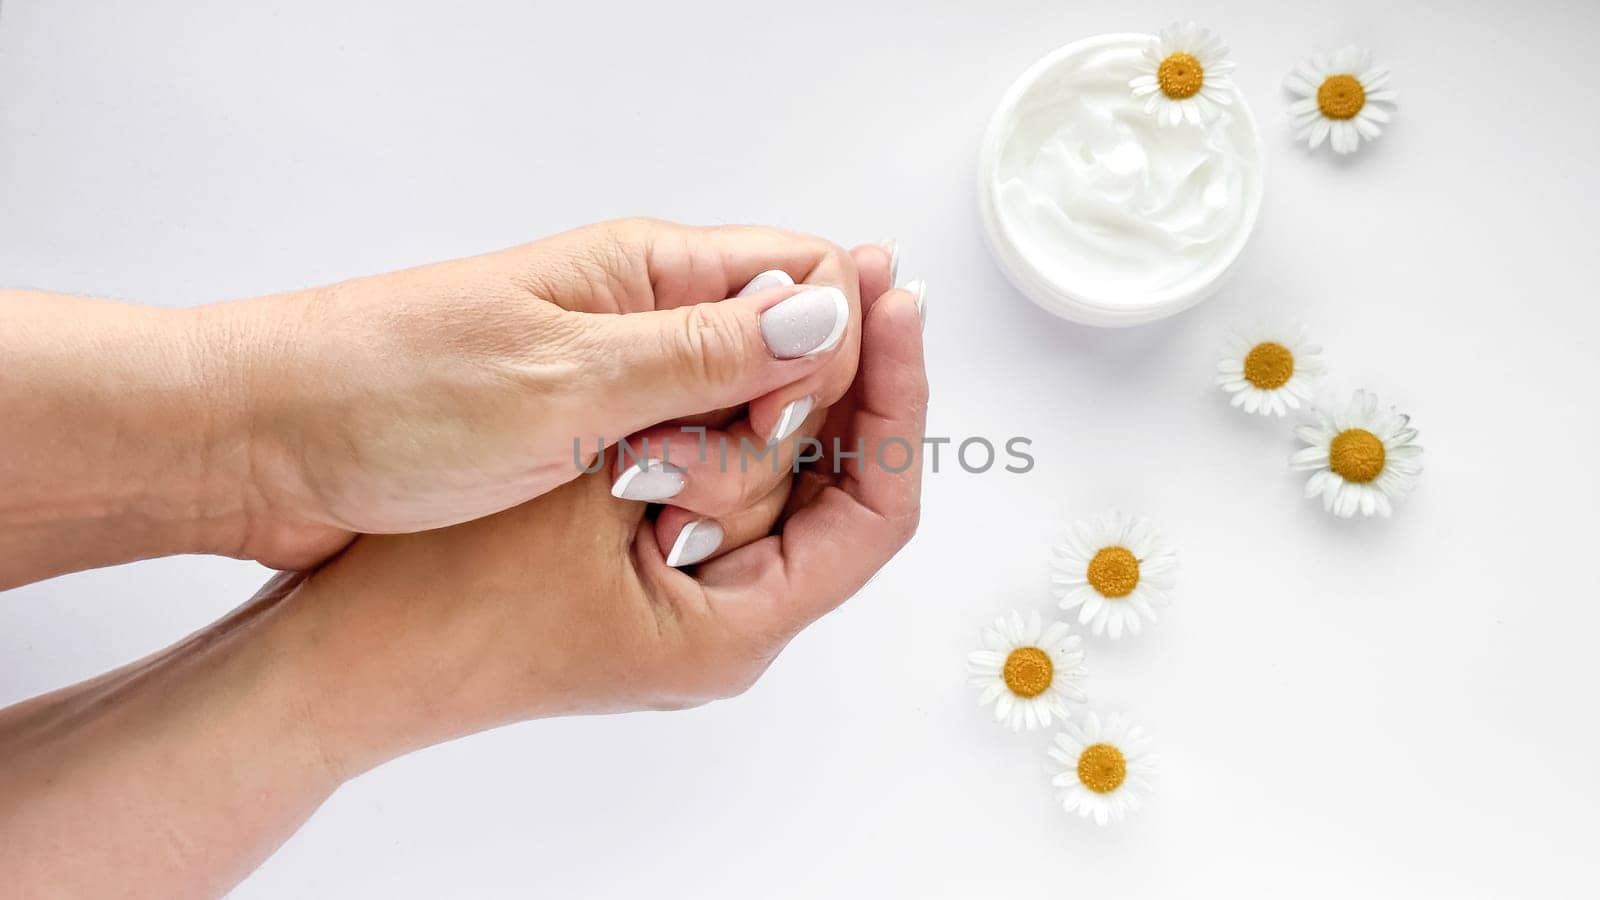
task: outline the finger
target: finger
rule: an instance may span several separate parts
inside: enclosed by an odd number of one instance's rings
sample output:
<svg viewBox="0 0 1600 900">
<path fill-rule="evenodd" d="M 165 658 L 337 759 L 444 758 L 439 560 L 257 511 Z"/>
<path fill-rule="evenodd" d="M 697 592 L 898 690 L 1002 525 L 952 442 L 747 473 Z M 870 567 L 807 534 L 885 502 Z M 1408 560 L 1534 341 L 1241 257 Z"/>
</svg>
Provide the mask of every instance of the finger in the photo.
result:
<svg viewBox="0 0 1600 900">
<path fill-rule="evenodd" d="M 770 534 L 787 498 L 791 481 L 785 478 L 750 506 L 719 517 L 705 517 L 678 506 L 665 507 L 654 523 L 655 534 L 668 566 L 683 567 L 696 564 L 733 551 Z"/>
<path fill-rule="evenodd" d="M 675 420 L 671 424 L 692 426 L 723 427 L 748 413 L 748 408 L 732 407 L 723 408 L 681 417 Z M 793 286 L 793 280 L 785 271 L 775 269 L 761 272 L 749 281 L 735 296 L 744 297 L 771 288 Z"/>
<path fill-rule="evenodd" d="M 863 245 L 852 248 L 850 254 L 857 267 L 863 310 L 884 293 L 895 286 L 899 262 L 898 241 L 887 240 L 880 243 Z"/>
<path fill-rule="evenodd" d="M 827 448 L 849 445 L 864 379 L 858 378 L 844 397 L 831 407 L 816 436 L 818 442 Z M 796 510 L 804 506 L 823 488 L 834 484 L 836 480 L 830 473 L 804 469 L 796 476 L 796 485 L 790 496 L 790 510 Z M 925 295 L 927 286 L 918 278 L 908 283 L 903 290 L 912 294 L 920 320 L 920 327 L 925 329 L 926 321 Z M 863 286 L 863 317 L 870 317 L 873 305 L 884 295 L 867 292 L 868 288 Z"/>
<path fill-rule="evenodd" d="M 747 414 L 754 432 L 766 435 L 769 443 L 794 437 L 813 409 L 830 405 L 838 400 L 837 388 L 823 388 L 821 399 L 806 393 L 807 387 L 803 382 L 782 387 L 750 402 Z M 897 243 L 891 240 L 882 243 L 858 246 L 849 251 L 857 266 L 863 309 L 892 286 L 898 265 Z M 793 279 L 783 270 L 768 270 L 758 274 L 735 295 L 742 297 L 767 289 L 792 285 Z M 731 408 L 673 419 L 673 425 L 724 427 L 739 417 Z"/>
<path fill-rule="evenodd" d="M 781 387 L 749 402 L 749 417 L 755 430 L 774 441 L 790 437 L 813 409 L 831 406 L 848 391 L 854 375 L 842 366 L 827 366 L 811 376 Z M 876 299 L 891 286 L 898 260 L 897 245 L 892 240 L 879 244 L 864 245 L 851 249 L 850 255 L 856 267 L 860 298 L 865 310 L 869 298 Z M 756 281 L 784 275 L 780 272 L 758 275 Z"/>
<path fill-rule="evenodd" d="M 644 249 L 649 288 L 657 310 L 719 300 L 731 296 L 761 274 L 774 270 L 785 273 L 793 282 L 832 285 L 858 297 L 855 283 L 845 283 L 846 276 L 854 274 L 844 249 L 818 236 L 762 226 L 734 225 L 703 227 L 649 221 L 643 229 L 634 224 L 635 243 Z"/>
<path fill-rule="evenodd" d="M 670 425 L 655 426 L 618 442 L 618 467 L 612 493 L 620 499 L 672 504 L 704 516 L 724 516 L 749 506 L 772 491 L 781 482 L 791 481 L 797 464 L 819 459 L 822 447 L 813 440 L 807 440 L 825 415 L 817 410 L 792 438 L 774 442 L 753 431 L 748 420 L 737 420 L 726 429 Z"/>
<path fill-rule="evenodd" d="M 921 320 L 913 292 L 893 289 L 871 307 L 863 338 L 863 367 L 854 410 L 850 410 L 849 450 L 862 449 L 864 460 L 847 460 L 836 485 L 825 488 L 785 520 L 778 538 L 757 542 L 701 567 L 698 577 L 716 603 L 751 627 L 799 627 L 828 611 L 859 589 L 913 534 L 920 514 L 921 458 L 928 390 L 921 337 Z"/>
<path fill-rule="evenodd" d="M 771 269 L 759 273 L 750 280 L 735 296 L 742 297 L 772 288 L 793 286 L 795 282 L 788 273 L 780 269 Z"/>
<path fill-rule="evenodd" d="M 585 370 L 580 404 L 590 409 L 602 424 L 602 435 L 610 440 L 662 421 L 744 404 L 779 387 L 797 382 L 829 365 L 842 365 L 854 371 L 859 324 L 851 296 L 833 286 L 796 286 L 775 288 L 718 302 L 628 315 L 565 313 L 557 326 L 570 330 Z"/>
<path fill-rule="evenodd" d="M 571 311 L 599 313 L 631 313 L 718 301 L 731 296 L 758 274 L 768 270 L 783 270 L 796 281 L 805 279 L 826 257 L 845 253 L 839 246 L 814 235 L 767 227 L 736 225 L 704 227 L 644 218 L 629 218 L 588 225 L 494 254 L 448 264 L 477 269 L 487 264 L 510 273 L 525 291 Z"/>
<path fill-rule="evenodd" d="M 747 408 L 726 407 L 677 418 L 671 424 L 678 425 L 724 427 L 731 422 L 747 414 Z M 744 297 L 771 288 L 792 286 L 794 282 L 790 276 L 781 270 L 767 270 L 755 276 L 738 292 L 737 297 Z"/>
<path fill-rule="evenodd" d="M 875 274 L 893 267 L 894 248 L 880 245 L 864 253 L 847 253 L 835 244 L 810 235 L 759 226 L 695 227 L 648 221 L 644 227 L 631 226 L 637 242 L 648 246 L 649 285 L 657 309 L 724 298 L 748 281 L 787 277 L 796 283 L 840 288 L 850 301 L 852 313 L 850 338 L 859 337 L 860 279 L 855 262 L 864 255 L 876 269 L 871 278 L 874 284 L 889 277 Z M 791 429 L 806 416 L 804 407 L 827 407 L 845 393 L 854 379 L 858 356 L 858 341 L 847 339 L 844 346 L 817 370 L 766 395 L 742 397 L 739 403 L 748 403 L 755 430 L 770 437 L 777 436 L 785 424 Z"/>
</svg>

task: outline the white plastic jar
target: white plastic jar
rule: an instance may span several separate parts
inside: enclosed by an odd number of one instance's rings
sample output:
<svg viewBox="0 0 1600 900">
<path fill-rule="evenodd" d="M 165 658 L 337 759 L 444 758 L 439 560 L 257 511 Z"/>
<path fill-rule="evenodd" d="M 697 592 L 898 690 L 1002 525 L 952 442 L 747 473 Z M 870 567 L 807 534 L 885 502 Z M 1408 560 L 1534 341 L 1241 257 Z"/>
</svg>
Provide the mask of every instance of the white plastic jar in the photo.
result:
<svg viewBox="0 0 1600 900">
<path fill-rule="evenodd" d="M 1263 185 L 1261 140 L 1253 114 L 1240 94 L 1212 124 L 1163 126 L 1130 91 L 1135 62 L 1154 39 L 1146 34 L 1111 34 L 1073 42 L 1040 59 L 1010 86 L 986 129 L 979 160 L 979 197 L 984 231 L 1003 270 L 1017 288 L 1041 307 L 1069 320 L 1095 326 L 1130 326 L 1171 316 L 1203 300 L 1218 288 L 1248 241 L 1259 214 Z"/>
</svg>

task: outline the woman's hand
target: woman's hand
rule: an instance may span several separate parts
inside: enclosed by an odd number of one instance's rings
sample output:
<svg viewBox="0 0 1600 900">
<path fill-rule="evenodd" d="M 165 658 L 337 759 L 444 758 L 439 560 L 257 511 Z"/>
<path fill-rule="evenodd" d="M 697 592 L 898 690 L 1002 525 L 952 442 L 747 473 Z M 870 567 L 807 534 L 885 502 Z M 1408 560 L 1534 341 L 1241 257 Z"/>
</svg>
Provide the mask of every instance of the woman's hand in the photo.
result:
<svg viewBox="0 0 1600 900">
<path fill-rule="evenodd" d="M 0 291 L 0 403 L 9 420 L 0 433 L 0 589 L 63 572 L 171 553 L 210 552 L 255 559 L 277 569 L 304 569 L 330 556 L 359 532 L 395 533 L 447 526 L 509 508 L 577 476 L 602 445 L 668 421 L 701 421 L 765 439 L 803 425 L 806 411 L 837 401 L 855 375 L 860 331 L 857 258 L 819 238 L 754 227 L 701 228 L 629 219 L 589 227 L 512 250 L 314 289 L 188 310 L 169 310 L 23 291 Z M 864 265 L 886 272 L 892 252 L 877 245 L 857 252 Z M 698 503 L 692 475 L 685 502 Z"/>
<path fill-rule="evenodd" d="M 345 779 L 408 750 L 513 720 L 552 715 L 685 706 L 740 692 L 756 678 L 797 631 L 850 596 L 907 541 L 918 523 L 926 391 L 917 296 L 898 289 L 866 309 L 861 368 L 854 386 L 819 426 L 826 453 L 772 494 L 724 518 L 725 534 L 715 557 L 690 571 L 668 567 L 648 505 L 612 496 L 612 470 L 583 475 L 533 501 L 488 518 L 418 535 L 363 537 L 311 574 L 281 575 L 236 614 L 165 652 L 94 680 L 0 712 L 0 866 L 20 893 L 200 896 L 222 893 L 266 856 Z"/>
<path fill-rule="evenodd" d="M 868 307 L 857 388 L 826 415 L 823 458 L 804 468 L 787 500 L 764 498 L 730 516 L 719 555 L 690 573 L 669 567 L 646 505 L 613 498 L 611 470 L 586 475 L 526 504 L 483 520 L 425 534 L 360 537 L 346 552 L 310 576 L 291 600 L 304 640 L 320 647 L 317 708 L 325 752 L 347 776 L 410 749 L 513 720 L 542 716 L 684 706 L 739 692 L 751 683 L 798 630 L 854 593 L 906 542 L 918 523 L 926 391 L 917 297 L 896 289 Z"/>
<path fill-rule="evenodd" d="M 629 220 L 589 227 L 513 250 L 212 309 L 217 345 L 248 348 L 233 383 L 249 416 L 246 461 L 250 474 L 240 554 L 285 569 L 317 562 L 353 534 L 411 532 L 463 522 L 514 506 L 578 476 L 600 447 L 661 422 L 748 405 L 744 428 L 771 436 L 791 404 L 830 405 L 842 396 L 855 374 L 859 340 L 858 272 L 850 253 L 818 238 L 753 227 L 697 228 L 653 221 Z M 890 254 L 874 250 L 885 268 Z"/>
</svg>

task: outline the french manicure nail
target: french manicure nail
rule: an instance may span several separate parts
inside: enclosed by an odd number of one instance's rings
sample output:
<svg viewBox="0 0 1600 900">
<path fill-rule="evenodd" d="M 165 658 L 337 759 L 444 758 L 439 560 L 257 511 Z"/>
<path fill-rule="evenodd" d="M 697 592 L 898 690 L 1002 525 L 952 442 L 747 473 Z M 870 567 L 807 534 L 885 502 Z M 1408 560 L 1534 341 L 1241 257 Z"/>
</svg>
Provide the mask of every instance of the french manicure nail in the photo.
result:
<svg viewBox="0 0 1600 900">
<path fill-rule="evenodd" d="M 690 565 L 704 560 L 714 553 L 721 545 L 724 535 L 723 529 L 716 521 L 709 519 L 697 519 L 686 525 L 679 533 L 666 559 L 668 566 L 678 567 Z"/>
<path fill-rule="evenodd" d="M 765 343 L 778 359 L 791 359 L 823 352 L 832 348 L 841 340 L 849 319 L 849 306 L 844 294 L 835 287 L 812 287 L 790 297 L 767 310 L 761 317 L 761 329 Z"/>
<path fill-rule="evenodd" d="M 683 489 L 685 482 L 684 472 L 658 459 L 650 459 L 635 463 L 622 472 L 614 482 L 611 489 L 613 496 L 622 499 L 649 502 L 659 502 L 673 497 Z"/>
<path fill-rule="evenodd" d="M 790 402 L 783 409 L 777 424 L 768 440 L 768 446 L 774 445 L 794 434 L 807 418 L 813 406 L 813 400 L 808 396 Z"/>
<path fill-rule="evenodd" d="M 738 292 L 737 296 L 742 297 L 764 290 L 776 287 L 793 285 L 794 281 L 785 271 L 776 269 L 765 271 L 755 276 Z"/>
<path fill-rule="evenodd" d="M 915 303 L 923 328 L 925 329 L 926 319 L 925 305 L 926 285 L 922 279 L 917 279 L 905 285 L 905 289 L 913 295 Z"/>
<path fill-rule="evenodd" d="M 890 287 L 897 285 L 899 260 L 898 243 L 895 239 L 888 239 L 881 242 L 881 246 L 888 252 L 890 259 Z"/>
</svg>

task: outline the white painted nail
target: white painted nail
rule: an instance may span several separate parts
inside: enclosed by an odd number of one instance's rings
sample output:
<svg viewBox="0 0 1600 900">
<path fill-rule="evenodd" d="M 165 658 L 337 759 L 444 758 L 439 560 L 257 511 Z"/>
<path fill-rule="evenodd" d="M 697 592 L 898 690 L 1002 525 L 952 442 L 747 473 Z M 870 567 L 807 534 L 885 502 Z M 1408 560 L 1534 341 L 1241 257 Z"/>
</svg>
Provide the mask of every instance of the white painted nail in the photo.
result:
<svg viewBox="0 0 1600 900">
<path fill-rule="evenodd" d="M 767 442 L 770 447 L 794 434 L 807 418 L 813 406 L 813 399 L 808 396 L 790 402 L 783 409 L 777 424 Z"/>
<path fill-rule="evenodd" d="M 791 359 L 824 352 L 836 346 L 842 338 L 849 319 L 849 306 L 844 294 L 835 287 L 812 287 L 795 294 L 767 310 L 761 317 L 761 330 L 766 344 L 778 359 Z"/>
<path fill-rule="evenodd" d="M 897 241 L 893 239 L 888 239 L 881 242 L 881 246 L 889 253 L 890 259 L 890 287 L 894 287 L 897 283 L 898 277 L 899 254 Z"/>
<path fill-rule="evenodd" d="M 925 331 L 926 320 L 925 303 L 926 287 L 925 280 L 917 279 L 905 285 L 905 289 L 913 295 L 915 303 L 922 325 Z"/>
<path fill-rule="evenodd" d="M 742 297 L 767 289 L 783 286 L 792 286 L 795 282 L 785 271 L 773 269 L 765 271 L 755 276 L 738 292 L 737 296 Z"/>
<path fill-rule="evenodd" d="M 657 502 L 671 498 L 680 492 L 685 484 L 685 476 L 679 468 L 669 466 L 664 460 L 651 459 L 635 463 L 622 472 L 614 482 L 611 491 L 613 496 L 622 499 L 651 502 Z"/>
<path fill-rule="evenodd" d="M 712 555 L 721 545 L 724 535 L 722 527 L 713 519 L 697 519 L 684 526 L 675 540 L 666 561 L 669 566 L 678 567 L 690 565 L 701 561 Z"/>
</svg>

